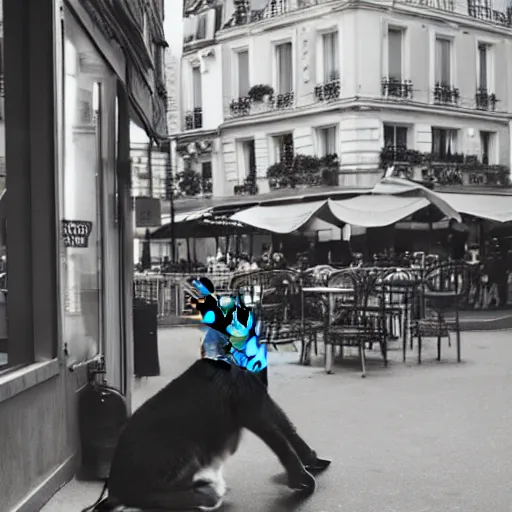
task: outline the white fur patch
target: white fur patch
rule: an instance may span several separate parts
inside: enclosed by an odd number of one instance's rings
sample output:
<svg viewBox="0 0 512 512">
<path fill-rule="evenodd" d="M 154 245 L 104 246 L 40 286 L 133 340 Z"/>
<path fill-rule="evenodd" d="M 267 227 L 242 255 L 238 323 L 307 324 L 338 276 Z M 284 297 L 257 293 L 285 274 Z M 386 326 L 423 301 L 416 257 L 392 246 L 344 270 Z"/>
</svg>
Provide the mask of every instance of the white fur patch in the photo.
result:
<svg viewBox="0 0 512 512">
<path fill-rule="evenodd" d="M 224 496 L 226 492 L 226 484 L 223 475 L 223 466 L 224 458 L 221 458 L 213 460 L 211 465 L 205 467 L 198 471 L 194 476 L 193 481 L 203 480 L 210 482 L 212 486 L 220 497 Z"/>
</svg>

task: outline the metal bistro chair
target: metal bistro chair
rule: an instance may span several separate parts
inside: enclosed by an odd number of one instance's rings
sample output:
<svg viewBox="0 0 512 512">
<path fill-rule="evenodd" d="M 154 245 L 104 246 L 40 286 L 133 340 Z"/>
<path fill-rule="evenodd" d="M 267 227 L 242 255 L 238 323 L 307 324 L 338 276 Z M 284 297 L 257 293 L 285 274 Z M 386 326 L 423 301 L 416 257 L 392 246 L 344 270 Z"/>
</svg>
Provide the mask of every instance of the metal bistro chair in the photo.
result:
<svg viewBox="0 0 512 512">
<path fill-rule="evenodd" d="M 329 286 L 344 288 L 351 287 L 355 290 L 351 301 L 342 296 L 334 296 L 334 306 L 333 317 L 328 329 L 327 343 L 340 347 L 343 358 L 343 347 L 358 347 L 361 364 L 362 377 L 366 377 L 366 357 L 365 352 L 366 346 L 378 342 L 380 346 L 385 366 L 387 366 L 387 345 L 385 299 L 383 295 L 383 287 L 377 286 L 380 273 L 377 269 L 355 268 L 339 271 L 332 275 L 329 281 Z"/>
<path fill-rule="evenodd" d="M 429 268 L 422 279 L 419 296 L 421 316 L 411 323 L 411 340 L 415 337 L 418 341 L 418 363 L 421 364 L 423 338 L 437 338 L 437 360 L 441 361 L 441 340 L 447 337 L 449 346 L 451 346 L 450 329 L 455 330 L 457 349 L 457 361 L 461 362 L 460 325 L 459 311 L 462 300 L 468 293 L 471 280 L 471 269 L 465 262 L 446 262 Z M 453 324 L 446 318 L 449 312 L 455 313 Z"/>
<path fill-rule="evenodd" d="M 398 338 L 402 337 L 402 347 L 403 361 L 406 362 L 407 341 L 407 337 L 410 330 L 410 325 L 413 314 L 415 300 L 415 293 L 417 289 L 419 281 L 417 276 L 408 269 L 398 268 L 390 268 L 383 271 L 380 278 L 381 285 L 384 286 L 384 293 L 387 306 L 386 307 L 389 318 L 389 339 L 396 339 L 395 332 L 396 323 L 398 323 Z"/>
<path fill-rule="evenodd" d="M 296 299 L 300 301 L 300 307 L 302 322 L 300 364 L 307 365 L 311 364 L 311 347 L 313 346 L 316 357 L 318 354 L 318 340 L 319 334 L 322 334 L 325 340 L 325 335 L 328 324 L 328 311 L 329 305 L 328 300 L 324 297 L 316 295 L 311 295 L 303 293 L 303 288 L 321 286 L 327 286 L 327 277 L 333 272 L 332 268 L 327 269 L 323 268 L 319 271 L 315 271 L 318 267 L 300 273 L 297 279 L 299 295 Z"/>
</svg>

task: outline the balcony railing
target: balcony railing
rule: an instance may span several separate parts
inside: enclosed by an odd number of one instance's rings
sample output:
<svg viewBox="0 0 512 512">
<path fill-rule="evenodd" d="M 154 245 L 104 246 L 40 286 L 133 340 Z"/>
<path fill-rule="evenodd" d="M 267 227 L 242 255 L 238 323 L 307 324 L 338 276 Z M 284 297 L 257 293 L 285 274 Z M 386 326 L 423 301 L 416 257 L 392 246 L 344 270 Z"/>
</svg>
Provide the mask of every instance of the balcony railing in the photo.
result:
<svg viewBox="0 0 512 512">
<path fill-rule="evenodd" d="M 288 109 L 294 107 L 294 91 L 286 93 L 273 95 L 269 95 L 267 100 L 257 101 L 248 97 L 243 97 L 232 100 L 229 105 L 229 114 L 232 118 L 271 112 L 271 111 Z"/>
<path fill-rule="evenodd" d="M 202 128 L 203 122 L 202 107 L 197 107 L 190 111 L 185 114 L 185 130 L 191 130 L 198 129 Z"/>
<path fill-rule="evenodd" d="M 475 102 L 477 110 L 488 110 L 495 111 L 498 102 L 495 93 L 489 94 L 486 88 L 479 88 L 475 95 Z"/>
<path fill-rule="evenodd" d="M 321 84 L 316 85 L 314 91 L 314 96 L 317 101 L 327 101 L 325 102 L 335 101 L 340 98 L 341 86 L 339 79 L 334 79 Z"/>
<path fill-rule="evenodd" d="M 411 80 L 404 80 L 393 78 L 382 78 L 381 89 L 382 96 L 387 97 L 406 99 L 412 100 L 413 96 L 413 86 Z"/>
<path fill-rule="evenodd" d="M 458 106 L 460 97 L 459 89 L 453 86 L 446 84 L 436 83 L 433 93 L 434 99 L 435 104 L 443 105 Z"/>
<path fill-rule="evenodd" d="M 334 0 L 268 0 L 267 4 L 264 8 L 256 9 L 251 9 L 251 0 L 234 0 L 235 7 L 233 17 L 225 27 L 240 26 L 278 17 L 297 10 L 333 2 Z"/>
<path fill-rule="evenodd" d="M 267 177 L 270 189 L 273 190 L 287 188 L 322 186 L 338 186 L 339 161 L 337 155 L 327 155 L 323 157 L 319 157 L 307 155 L 297 154 L 272 165 L 267 170 Z"/>
<path fill-rule="evenodd" d="M 468 15 L 474 18 L 509 27 L 512 27 L 512 7 L 508 7 L 503 11 L 497 10 L 492 8 L 493 6 L 490 0 L 483 1 L 481 0 L 468 0 Z"/>
<path fill-rule="evenodd" d="M 501 188 L 506 187 L 511 187 L 509 169 L 506 165 L 489 165 L 482 163 L 473 155 L 456 154 L 440 155 L 425 153 L 401 147 L 384 147 L 380 153 L 381 168 L 385 169 L 391 165 L 395 165 L 395 174 L 414 180 L 445 186 L 480 186 Z"/>
</svg>

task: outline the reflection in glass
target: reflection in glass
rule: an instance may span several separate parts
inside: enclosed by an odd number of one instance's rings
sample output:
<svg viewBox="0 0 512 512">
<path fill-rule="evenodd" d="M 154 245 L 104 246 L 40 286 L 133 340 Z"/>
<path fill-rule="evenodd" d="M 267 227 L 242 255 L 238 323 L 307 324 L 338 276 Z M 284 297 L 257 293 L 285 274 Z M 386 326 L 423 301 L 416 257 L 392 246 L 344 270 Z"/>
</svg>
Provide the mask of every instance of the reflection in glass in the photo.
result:
<svg viewBox="0 0 512 512">
<path fill-rule="evenodd" d="M 65 32 L 64 135 L 64 167 L 61 178 L 60 212 L 63 232 L 61 251 L 63 318 L 63 337 L 70 365 L 90 360 L 99 354 L 101 341 L 102 281 L 101 265 L 102 247 L 102 212 L 100 206 L 102 187 L 101 156 L 102 92 L 101 84 L 111 73 L 96 50 L 71 16 L 66 16 Z"/>
<path fill-rule="evenodd" d="M 4 68 L 3 64 L 4 62 L 3 19 L 2 5 L 0 1 L 0 370 L 7 366 L 8 362 L 8 344 L 7 321 L 7 250 L 6 227 L 6 175 L 5 142 L 5 125 Z"/>
</svg>

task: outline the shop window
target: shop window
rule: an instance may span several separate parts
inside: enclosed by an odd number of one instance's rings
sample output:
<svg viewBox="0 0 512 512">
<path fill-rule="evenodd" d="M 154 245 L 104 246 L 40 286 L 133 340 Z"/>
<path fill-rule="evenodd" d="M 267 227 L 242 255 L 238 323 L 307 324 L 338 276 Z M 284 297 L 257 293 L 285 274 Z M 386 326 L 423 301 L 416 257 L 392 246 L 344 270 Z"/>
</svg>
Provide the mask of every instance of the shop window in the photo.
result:
<svg viewBox="0 0 512 512">
<path fill-rule="evenodd" d="M 102 339 L 102 290 L 103 212 L 101 206 L 104 187 L 103 165 L 106 159 L 103 129 L 107 115 L 106 101 L 114 80 L 112 73 L 97 51 L 73 18 L 69 15 L 65 21 L 65 39 L 64 62 L 65 72 L 64 95 L 64 154 L 62 174 L 60 180 L 61 194 L 59 204 L 62 234 L 61 249 L 61 278 L 62 326 L 63 340 L 70 365 L 90 360 L 100 353 Z"/>
</svg>

